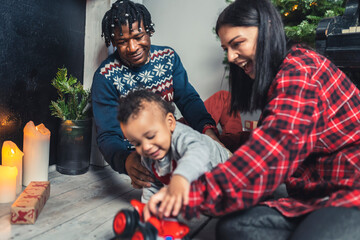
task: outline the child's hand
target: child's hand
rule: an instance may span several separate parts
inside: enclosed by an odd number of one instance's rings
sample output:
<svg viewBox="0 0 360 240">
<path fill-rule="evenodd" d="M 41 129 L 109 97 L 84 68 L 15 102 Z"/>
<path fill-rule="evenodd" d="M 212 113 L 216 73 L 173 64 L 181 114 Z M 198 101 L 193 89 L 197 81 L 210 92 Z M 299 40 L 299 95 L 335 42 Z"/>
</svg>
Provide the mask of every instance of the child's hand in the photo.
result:
<svg viewBox="0 0 360 240">
<path fill-rule="evenodd" d="M 156 193 L 153 195 L 145 206 L 143 211 L 144 217 L 145 222 L 152 216 L 150 215 L 155 215 L 161 218 L 164 216 L 168 218 L 171 214 L 177 216 L 181 209 L 182 205 L 187 205 L 189 200 L 188 198 L 190 187 L 189 182 L 183 177 L 179 175 L 173 175 L 169 185 L 162 188 Z M 160 206 L 157 205 L 161 202 Z"/>
<path fill-rule="evenodd" d="M 166 186 L 162 188 L 159 191 L 153 195 L 143 209 L 144 219 L 146 222 L 151 216 L 152 215 L 158 215 L 158 205 L 163 199 L 166 194 L 167 190 L 167 186 Z"/>
<path fill-rule="evenodd" d="M 188 197 L 190 189 L 190 184 L 187 180 L 187 179 L 179 175 L 173 175 L 171 179 L 170 183 L 167 187 L 166 192 L 158 209 L 158 214 L 160 217 L 165 216 L 165 217 L 169 217 L 170 215 L 177 216 L 181 209 L 183 205 L 187 205 L 189 200 Z"/>
</svg>

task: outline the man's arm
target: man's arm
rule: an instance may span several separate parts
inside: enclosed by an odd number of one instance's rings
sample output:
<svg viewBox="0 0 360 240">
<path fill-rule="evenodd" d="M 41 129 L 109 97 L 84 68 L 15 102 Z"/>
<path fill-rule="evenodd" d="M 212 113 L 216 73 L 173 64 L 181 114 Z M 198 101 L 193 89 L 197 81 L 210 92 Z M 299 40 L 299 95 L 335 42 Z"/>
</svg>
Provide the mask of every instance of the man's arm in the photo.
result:
<svg viewBox="0 0 360 240">
<path fill-rule="evenodd" d="M 197 92 L 188 80 L 188 77 L 179 57 L 175 51 L 174 52 L 173 78 L 174 94 L 174 102 L 187 122 L 188 122 L 191 127 L 200 132 L 203 132 L 205 125 L 211 125 L 215 126 L 215 122 L 207 111 L 203 102 Z"/>
<path fill-rule="evenodd" d="M 92 101 L 93 113 L 96 129 L 96 138 L 99 148 L 105 159 L 114 170 L 120 173 L 126 173 L 125 168 L 125 160 L 132 151 L 131 145 L 124 137 L 117 119 L 117 100 L 119 96 L 115 87 L 104 76 L 97 72 L 95 72 L 92 88 Z"/>
<path fill-rule="evenodd" d="M 141 165 L 139 155 L 134 150 L 131 144 L 127 141 L 122 132 L 119 123 L 117 119 L 118 99 L 119 96 L 115 86 L 107 79 L 98 72 L 95 72 L 92 88 L 92 98 L 93 112 L 97 134 L 97 143 L 101 152 L 104 156 L 105 159 L 114 170 L 120 173 L 128 174 L 132 181 L 133 187 L 138 188 L 146 187 L 150 186 L 150 182 L 154 181 L 150 174 L 150 172 Z"/>
</svg>

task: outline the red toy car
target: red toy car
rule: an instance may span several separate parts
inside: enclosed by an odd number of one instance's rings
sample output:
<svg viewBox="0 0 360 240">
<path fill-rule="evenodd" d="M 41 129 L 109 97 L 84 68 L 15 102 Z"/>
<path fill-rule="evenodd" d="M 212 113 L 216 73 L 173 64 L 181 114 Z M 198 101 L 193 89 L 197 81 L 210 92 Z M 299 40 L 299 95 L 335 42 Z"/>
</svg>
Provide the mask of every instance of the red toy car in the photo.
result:
<svg viewBox="0 0 360 240">
<path fill-rule="evenodd" d="M 150 217 L 148 221 L 144 222 L 143 216 L 143 212 L 144 204 L 136 200 L 129 201 L 134 208 L 134 210 L 125 209 L 120 211 L 115 215 L 113 223 L 113 228 L 116 238 L 130 238 L 130 236 L 132 240 L 158 240 L 156 239 L 173 240 L 183 239 L 186 240 L 191 238 L 188 235 L 189 231 L 189 227 L 187 225 L 180 222 L 175 218 L 166 218 L 160 219 L 154 216 Z"/>
</svg>

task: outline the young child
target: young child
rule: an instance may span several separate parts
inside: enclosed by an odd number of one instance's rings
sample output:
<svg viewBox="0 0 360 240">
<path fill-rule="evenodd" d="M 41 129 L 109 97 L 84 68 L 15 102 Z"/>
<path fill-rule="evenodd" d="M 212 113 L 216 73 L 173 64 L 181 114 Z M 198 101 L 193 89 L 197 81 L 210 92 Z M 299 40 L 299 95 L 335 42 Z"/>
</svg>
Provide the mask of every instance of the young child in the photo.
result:
<svg viewBox="0 0 360 240">
<path fill-rule="evenodd" d="M 200 133 L 188 126 L 176 121 L 174 114 L 175 108 L 171 103 L 164 100 L 158 95 L 147 90 L 142 89 L 128 92 L 128 95 L 119 99 L 118 119 L 123 133 L 130 143 L 134 145 L 137 152 L 142 158 L 142 164 L 152 172 L 158 181 L 149 188 L 143 188 L 142 202 L 147 202 L 153 194 L 160 190 L 164 185 L 168 185 L 166 194 L 164 199 L 168 199 L 171 203 L 173 207 L 179 207 L 187 203 L 190 183 L 205 172 L 209 171 L 219 163 L 224 162 L 232 155 L 230 151 L 208 136 Z"/>
</svg>

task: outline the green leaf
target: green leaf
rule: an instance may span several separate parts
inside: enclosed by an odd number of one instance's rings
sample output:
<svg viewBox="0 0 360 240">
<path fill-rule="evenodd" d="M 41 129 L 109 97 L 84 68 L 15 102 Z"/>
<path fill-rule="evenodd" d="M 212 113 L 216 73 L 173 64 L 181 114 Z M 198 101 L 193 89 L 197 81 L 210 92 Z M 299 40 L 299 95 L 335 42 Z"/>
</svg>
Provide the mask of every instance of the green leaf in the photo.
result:
<svg viewBox="0 0 360 240">
<path fill-rule="evenodd" d="M 82 85 L 77 78 L 71 75 L 69 77 L 67 70 L 64 66 L 63 68 L 59 68 L 54 78 L 50 83 L 57 89 L 58 95 L 58 99 L 55 101 L 51 101 L 50 107 L 51 115 L 59 118 L 63 120 L 74 120 L 85 119 L 89 117 L 90 110 L 89 106 L 90 102 L 90 90 L 85 90 Z"/>
</svg>

